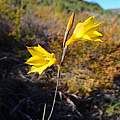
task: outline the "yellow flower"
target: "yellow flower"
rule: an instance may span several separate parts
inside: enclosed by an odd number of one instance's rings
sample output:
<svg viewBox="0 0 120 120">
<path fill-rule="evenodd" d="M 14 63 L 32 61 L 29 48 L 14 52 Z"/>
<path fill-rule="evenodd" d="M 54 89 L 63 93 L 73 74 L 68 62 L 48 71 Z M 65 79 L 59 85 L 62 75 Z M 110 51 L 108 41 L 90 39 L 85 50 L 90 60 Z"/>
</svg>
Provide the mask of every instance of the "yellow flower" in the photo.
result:
<svg viewBox="0 0 120 120">
<path fill-rule="evenodd" d="M 71 37 L 69 37 L 71 38 L 67 40 L 65 45 L 67 46 L 71 44 L 76 41 L 83 40 L 87 40 L 98 41 L 102 42 L 102 41 L 99 37 L 103 35 L 101 33 L 97 31 L 100 25 L 100 23 L 95 22 L 94 19 L 96 17 L 93 16 L 91 17 L 90 17 L 86 20 L 84 21 L 86 22 L 80 23 L 77 24 Z"/>
<path fill-rule="evenodd" d="M 54 53 L 50 53 L 48 52 L 39 45 L 38 46 L 32 47 L 27 47 L 28 50 L 32 56 L 32 57 L 27 60 L 26 63 L 27 64 L 32 65 L 32 66 L 29 72 L 28 73 L 38 72 L 40 74 L 47 68 L 53 65 L 54 63 L 55 65 L 56 59 Z"/>
</svg>

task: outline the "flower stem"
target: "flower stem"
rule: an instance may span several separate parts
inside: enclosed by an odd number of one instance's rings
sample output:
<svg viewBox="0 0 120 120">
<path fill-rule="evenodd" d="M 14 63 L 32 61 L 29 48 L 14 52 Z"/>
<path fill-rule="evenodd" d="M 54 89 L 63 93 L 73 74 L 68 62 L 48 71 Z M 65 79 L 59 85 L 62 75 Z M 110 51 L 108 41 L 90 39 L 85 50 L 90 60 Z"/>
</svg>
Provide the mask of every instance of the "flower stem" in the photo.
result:
<svg viewBox="0 0 120 120">
<path fill-rule="evenodd" d="M 45 103 L 44 108 L 42 120 L 45 120 L 45 116 L 46 110 L 46 105 Z"/>
<path fill-rule="evenodd" d="M 54 96 L 52 107 L 49 115 L 48 120 L 50 120 L 51 117 L 53 112 L 56 100 L 56 99 L 58 88 L 60 75 L 60 65 L 58 65 L 57 78 L 57 82 Z"/>
<path fill-rule="evenodd" d="M 67 29 L 64 36 L 63 45 L 63 49 L 65 47 L 65 43 L 68 36 L 69 32 Z"/>
<path fill-rule="evenodd" d="M 67 28 L 64 36 L 63 45 L 63 50 L 61 60 L 59 64 L 58 65 L 57 77 L 57 81 L 55 91 L 54 97 L 51 110 L 49 115 L 48 120 L 50 120 L 51 117 L 53 112 L 56 100 L 58 89 L 59 82 L 60 74 L 60 70 L 65 57 L 66 52 L 67 48 L 65 45 L 67 39 L 69 34 L 69 30 L 71 29 L 71 27 L 68 31 Z"/>
<path fill-rule="evenodd" d="M 63 50 L 62 56 L 60 64 L 61 66 L 64 60 L 67 49 L 67 47 L 64 47 Z"/>
</svg>

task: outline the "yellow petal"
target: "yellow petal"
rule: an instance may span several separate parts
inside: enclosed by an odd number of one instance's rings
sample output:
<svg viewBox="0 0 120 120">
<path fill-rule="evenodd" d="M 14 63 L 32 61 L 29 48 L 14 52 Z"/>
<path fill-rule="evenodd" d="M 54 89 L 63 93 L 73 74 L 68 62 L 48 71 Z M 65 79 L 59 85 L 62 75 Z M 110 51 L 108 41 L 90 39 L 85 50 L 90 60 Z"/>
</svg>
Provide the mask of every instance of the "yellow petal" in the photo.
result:
<svg viewBox="0 0 120 120">
<path fill-rule="evenodd" d="M 77 41 L 76 37 L 73 36 L 75 35 L 71 36 L 72 37 L 68 39 L 65 44 L 66 47 L 76 41 Z"/>
<path fill-rule="evenodd" d="M 97 31 L 100 25 L 100 23 L 99 23 L 92 25 L 88 26 L 84 26 L 85 30 L 84 29 L 85 33 L 83 34 L 86 34 L 91 31 Z"/>
<path fill-rule="evenodd" d="M 56 59 L 51 59 L 48 64 L 48 67 L 52 66 L 54 63 L 55 65 Z"/>
<path fill-rule="evenodd" d="M 42 74 L 44 70 L 53 65 L 53 63 L 54 65 L 56 61 L 55 57 L 54 59 L 52 59 L 47 63 L 41 66 L 37 66 L 36 68 L 36 66 L 32 66 L 29 72 L 28 73 L 28 74 L 36 72 L 40 74 Z"/>
<path fill-rule="evenodd" d="M 37 55 L 45 55 L 43 56 L 51 54 L 48 52 L 38 44 L 38 46 L 32 47 L 27 47 L 28 50 L 32 56 Z"/>
<path fill-rule="evenodd" d="M 87 33 L 92 31 L 92 32 L 98 29 L 98 28 L 100 24 L 99 23 L 97 24 L 93 24 L 89 25 L 89 23 L 86 27 L 84 24 L 85 23 L 78 23 L 75 28 L 74 32 L 73 33 L 76 38 L 74 39 L 81 39 L 86 33 L 87 35 Z M 90 22 L 91 19 L 87 20 Z"/>
<path fill-rule="evenodd" d="M 29 72 L 28 73 L 28 74 L 36 72 L 40 74 L 42 74 L 44 70 L 49 66 L 47 65 L 43 65 L 45 66 L 38 67 L 32 66 Z"/>
<path fill-rule="evenodd" d="M 97 38 L 102 36 L 102 34 L 96 31 L 93 31 L 89 32 L 89 33 L 84 35 L 83 38 L 84 39 L 89 40 L 93 40 Z"/>
<path fill-rule="evenodd" d="M 84 35 L 86 35 L 90 37 L 91 38 L 95 38 L 103 36 L 102 35 L 100 32 L 96 31 L 90 31 L 86 34 Z M 84 37 L 83 36 L 83 38 L 84 38 Z"/>
<path fill-rule="evenodd" d="M 32 56 L 40 54 L 38 52 L 38 51 L 35 50 L 35 47 L 27 47 L 28 52 L 29 51 Z"/>
<path fill-rule="evenodd" d="M 86 19 L 84 23 L 88 25 L 89 23 L 90 25 L 94 24 L 94 20 L 95 18 L 96 17 L 92 16 L 90 17 L 87 19 Z"/>
<path fill-rule="evenodd" d="M 91 36 L 85 35 L 84 34 L 83 39 L 88 40 L 93 40 L 89 37 Z"/>
<path fill-rule="evenodd" d="M 97 23 L 94 22 L 94 18 L 96 17 L 92 16 L 90 17 L 86 20 L 84 20 L 86 21 L 82 23 L 84 24 L 86 30 L 90 29 L 90 28 Z"/>
<path fill-rule="evenodd" d="M 104 42 L 100 39 L 96 39 L 93 41 L 100 42 Z"/>
<path fill-rule="evenodd" d="M 80 38 L 84 33 L 85 31 L 84 32 L 84 27 L 83 23 L 81 23 L 79 22 L 76 26 L 74 31 L 73 34 L 78 37 Z"/>
<path fill-rule="evenodd" d="M 97 36 L 102 36 L 102 34 L 100 32 L 96 31 L 94 31 L 93 34 Z"/>
<path fill-rule="evenodd" d="M 96 17 L 93 16 L 91 17 L 90 17 L 84 22 L 83 22 L 85 30 L 83 31 L 87 31 L 86 32 L 92 29 L 97 28 L 98 30 L 98 26 L 99 27 L 101 23 L 95 22 L 94 19 Z"/>
<path fill-rule="evenodd" d="M 47 63 L 48 61 L 41 57 L 37 56 L 34 56 L 30 58 L 24 63 L 31 65 L 37 66 L 41 66 Z"/>
<path fill-rule="evenodd" d="M 45 55 L 49 55 L 51 53 L 48 52 L 38 44 L 38 45 L 37 49 L 39 53 L 41 53 Z"/>
<path fill-rule="evenodd" d="M 28 74 L 36 72 L 38 67 L 32 66 L 28 73 Z"/>
<path fill-rule="evenodd" d="M 93 16 L 89 17 L 86 21 L 85 19 L 85 22 L 83 22 L 86 28 L 87 25 L 87 27 L 91 26 L 95 26 L 99 24 L 98 22 L 95 22 L 94 18 L 95 20 L 95 16 Z"/>
</svg>

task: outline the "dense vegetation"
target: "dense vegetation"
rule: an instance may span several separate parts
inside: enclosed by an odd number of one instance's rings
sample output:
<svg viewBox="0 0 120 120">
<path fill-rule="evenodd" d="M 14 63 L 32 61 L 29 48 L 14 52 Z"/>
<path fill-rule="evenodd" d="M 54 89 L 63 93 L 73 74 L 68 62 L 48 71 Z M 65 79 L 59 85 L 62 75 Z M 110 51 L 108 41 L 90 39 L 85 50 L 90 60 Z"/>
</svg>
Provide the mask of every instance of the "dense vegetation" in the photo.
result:
<svg viewBox="0 0 120 120">
<path fill-rule="evenodd" d="M 47 50 L 55 53 L 57 58 L 59 59 L 61 55 L 62 51 L 62 43 L 67 22 L 70 15 L 72 11 L 75 11 L 75 22 L 73 26 L 74 28 L 78 21 L 83 21 L 90 16 L 94 15 L 98 21 L 101 21 L 102 23 L 100 30 L 103 34 L 103 42 L 99 43 L 84 41 L 80 41 L 72 45 L 68 50 L 65 59 L 63 67 L 61 71 L 61 76 L 59 88 L 59 93 L 62 93 L 61 97 L 58 93 L 57 103 L 58 107 L 55 108 L 52 120 L 59 120 L 70 119 L 69 115 L 72 116 L 70 120 L 118 120 L 120 116 L 120 100 L 119 102 L 120 94 L 120 26 L 120 19 L 119 14 L 112 13 L 111 11 L 107 11 L 103 10 L 100 6 L 94 3 L 91 3 L 80 0 L 11 0 L 0 0 L 0 69 L 0 116 L 1 120 L 9 120 L 7 119 L 16 120 L 31 119 L 35 120 L 39 119 L 40 120 L 43 112 L 43 106 L 46 102 L 48 106 L 46 115 L 49 113 L 50 109 L 56 82 L 56 65 L 50 68 L 40 76 L 36 75 L 35 76 L 27 74 L 29 68 L 30 67 L 23 63 L 28 59 L 30 55 L 27 51 L 26 46 L 33 46 L 39 44 Z M 74 106 L 71 107 L 69 100 L 75 105 L 74 111 L 73 108 Z M 70 33 L 72 34 L 73 29 Z M 63 118 L 60 116 L 63 115 Z"/>
</svg>

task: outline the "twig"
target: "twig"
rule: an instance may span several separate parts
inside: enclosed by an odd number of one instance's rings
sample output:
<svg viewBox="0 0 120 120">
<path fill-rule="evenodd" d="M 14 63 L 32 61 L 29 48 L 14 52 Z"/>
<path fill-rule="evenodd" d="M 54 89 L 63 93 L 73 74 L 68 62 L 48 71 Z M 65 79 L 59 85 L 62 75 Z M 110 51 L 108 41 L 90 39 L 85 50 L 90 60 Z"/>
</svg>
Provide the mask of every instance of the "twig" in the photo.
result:
<svg viewBox="0 0 120 120">
<path fill-rule="evenodd" d="M 0 58 L 0 61 L 6 59 L 7 59 L 6 55 L 5 57 Z"/>
</svg>

